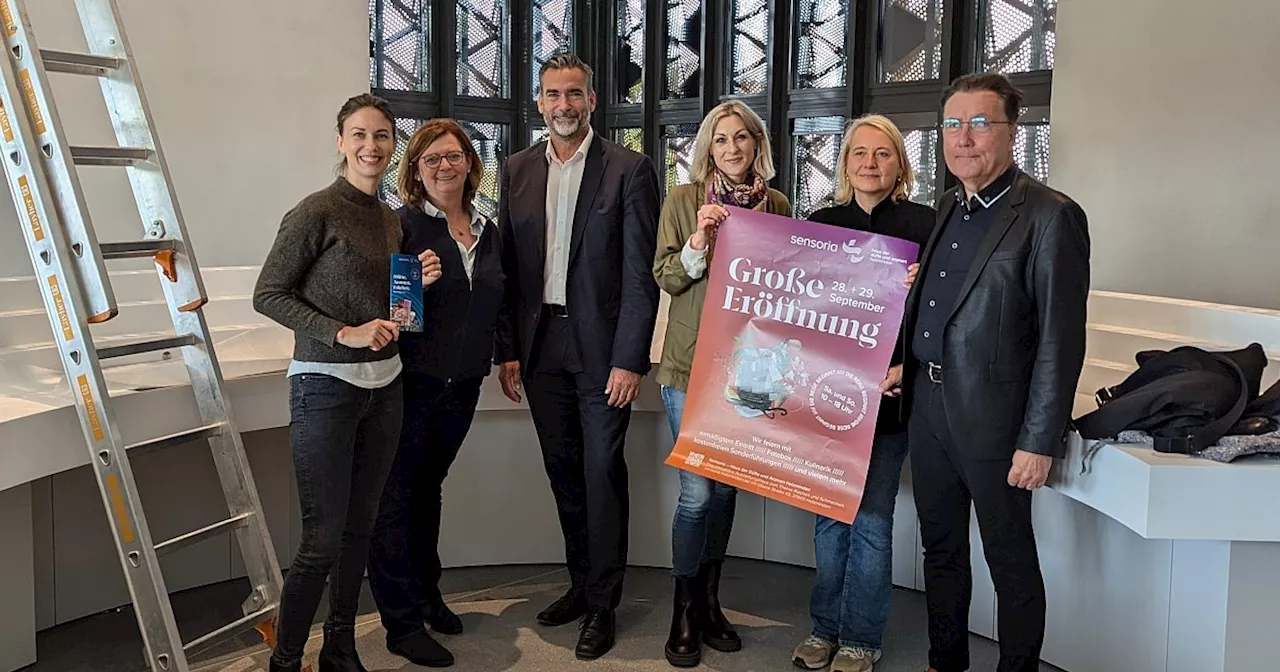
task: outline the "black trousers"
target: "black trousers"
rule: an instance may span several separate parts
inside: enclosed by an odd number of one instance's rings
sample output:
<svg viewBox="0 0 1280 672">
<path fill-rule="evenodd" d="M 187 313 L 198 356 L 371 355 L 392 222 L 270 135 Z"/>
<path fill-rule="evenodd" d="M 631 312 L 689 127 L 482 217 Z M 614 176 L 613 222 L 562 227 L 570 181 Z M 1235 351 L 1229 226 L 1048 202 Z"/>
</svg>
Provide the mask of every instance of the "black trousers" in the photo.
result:
<svg viewBox="0 0 1280 672">
<path fill-rule="evenodd" d="M 394 462 L 381 498 L 369 556 L 368 570 L 371 588 L 389 642 L 397 642 L 424 630 L 423 621 L 443 600 L 438 586 L 442 571 L 438 548 L 442 508 L 442 485 L 471 426 L 477 406 L 483 377 L 449 383 L 427 375 L 405 371 L 404 376 L 404 421 Z"/>
<path fill-rule="evenodd" d="M 584 592 L 589 606 L 614 608 L 620 603 L 627 553 L 629 508 L 628 475 L 624 454 L 624 441 L 630 418 L 630 407 L 616 408 L 608 407 L 604 379 L 594 379 L 583 371 L 569 320 L 544 313 L 530 364 L 523 381 L 557 508 L 565 544 L 567 563 L 574 587 Z"/>
<path fill-rule="evenodd" d="M 301 659 L 318 605 L 328 584 L 330 599 L 325 631 L 353 632 L 379 499 L 394 459 L 403 414 L 401 377 L 380 389 L 365 389 L 328 375 L 308 373 L 290 376 L 290 437 L 303 525 L 301 544 L 286 575 L 277 618 L 278 643 L 271 656 L 278 665 L 288 666 Z"/>
<path fill-rule="evenodd" d="M 1013 459 L 978 460 L 965 457 L 961 443 L 948 430 L 941 385 L 933 383 L 923 371 L 914 382 L 914 399 L 908 432 L 914 493 L 924 549 L 924 570 L 930 643 L 929 664 L 939 672 L 962 672 L 969 669 L 968 619 L 972 590 L 969 536 L 971 503 L 976 511 L 985 554 L 997 594 L 998 636 L 1001 654 L 997 672 L 1034 672 L 1039 669 L 1039 657 L 1044 635 L 1046 602 L 1031 518 L 1032 492 L 1008 486 L 1007 478 Z"/>
</svg>

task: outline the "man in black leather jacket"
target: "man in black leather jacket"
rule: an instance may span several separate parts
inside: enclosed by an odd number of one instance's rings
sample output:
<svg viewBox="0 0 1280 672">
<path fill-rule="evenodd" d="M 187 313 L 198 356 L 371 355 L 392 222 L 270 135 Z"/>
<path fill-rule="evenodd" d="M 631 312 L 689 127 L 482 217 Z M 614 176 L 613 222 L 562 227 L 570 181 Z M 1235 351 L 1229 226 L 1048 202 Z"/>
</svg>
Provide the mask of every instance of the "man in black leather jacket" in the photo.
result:
<svg viewBox="0 0 1280 672">
<path fill-rule="evenodd" d="M 1090 245 L 1085 214 L 1076 203 L 1019 170 L 1012 159 L 1021 95 L 1002 75 L 978 74 L 960 78 L 944 93 L 941 132 L 947 166 L 961 184 L 939 198 L 937 226 L 922 256 L 922 269 L 907 302 L 905 394 L 910 395 L 909 437 L 914 493 L 920 519 L 929 621 L 931 670 L 957 672 L 969 669 L 968 615 L 972 589 L 969 542 L 970 504 L 974 505 L 998 600 L 1000 672 L 1037 671 L 1047 609 L 1031 517 L 1032 492 L 1045 484 L 1053 459 L 1063 457 L 1076 386 L 1083 365 Z"/>
</svg>

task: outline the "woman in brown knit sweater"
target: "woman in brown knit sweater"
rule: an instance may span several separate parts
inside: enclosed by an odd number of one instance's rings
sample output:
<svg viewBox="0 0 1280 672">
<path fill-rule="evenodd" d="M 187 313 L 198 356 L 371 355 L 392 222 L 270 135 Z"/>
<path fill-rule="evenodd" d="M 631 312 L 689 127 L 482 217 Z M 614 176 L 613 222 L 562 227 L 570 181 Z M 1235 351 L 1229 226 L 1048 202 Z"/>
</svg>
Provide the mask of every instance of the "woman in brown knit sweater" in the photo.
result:
<svg viewBox="0 0 1280 672">
<path fill-rule="evenodd" d="M 285 215 L 254 290 L 254 309 L 294 332 L 294 352 L 288 371 L 290 386 L 290 436 L 302 517 L 301 545 L 286 576 L 276 620 L 277 643 L 270 660 L 270 672 L 299 672 L 305 644 L 328 578 L 330 599 L 318 672 L 364 672 L 355 648 L 354 627 L 373 524 L 400 433 L 403 410 L 397 323 L 389 321 L 391 255 L 400 251 L 401 221 L 377 196 L 377 186 L 395 150 L 394 118 L 386 101 L 364 93 L 347 101 L 338 114 L 337 124 L 340 176 L 328 187 L 306 197 Z M 429 250 L 421 255 L 424 286 L 441 277 L 439 258 Z"/>
</svg>

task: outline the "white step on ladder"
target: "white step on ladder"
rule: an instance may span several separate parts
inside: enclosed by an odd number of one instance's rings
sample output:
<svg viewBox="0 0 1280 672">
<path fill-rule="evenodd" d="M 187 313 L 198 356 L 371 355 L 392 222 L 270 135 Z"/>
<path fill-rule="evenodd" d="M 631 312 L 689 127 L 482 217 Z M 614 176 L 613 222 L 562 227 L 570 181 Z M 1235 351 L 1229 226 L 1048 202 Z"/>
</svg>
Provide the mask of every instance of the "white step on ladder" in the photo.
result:
<svg viewBox="0 0 1280 672">
<path fill-rule="evenodd" d="M 22 0 L 0 0 L 4 54 L 0 59 L 0 133 L 6 174 L 76 406 L 145 645 L 148 664 L 155 672 L 188 672 L 188 655 L 254 627 L 274 647 L 274 621 L 282 586 L 280 569 L 242 443 L 223 389 L 223 380 L 202 308 L 207 298 L 164 161 L 115 0 L 74 0 L 91 54 L 39 50 Z M 227 502 L 229 518 L 160 543 L 153 542 L 130 464 L 129 451 L 152 450 L 207 438 Z M 189 642 L 181 642 L 159 563 L 161 555 L 230 531 L 235 533 L 253 590 L 243 604 L 243 618 Z M 171 349 L 181 349 L 203 425 L 135 445 L 125 446 L 99 360 Z M 174 336 L 116 347 L 96 349 L 88 325 L 116 317 L 118 309 L 103 262 L 110 259 L 154 257 L 174 328 Z M 145 233 L 138 242 L 98 243 L 77 173 L 75 165 L 126 167 Z M 99 79 L 119 147 L 79 147 L 67 143 L 51 93 L 47 72 L 73 73 Z"/>
</svg>

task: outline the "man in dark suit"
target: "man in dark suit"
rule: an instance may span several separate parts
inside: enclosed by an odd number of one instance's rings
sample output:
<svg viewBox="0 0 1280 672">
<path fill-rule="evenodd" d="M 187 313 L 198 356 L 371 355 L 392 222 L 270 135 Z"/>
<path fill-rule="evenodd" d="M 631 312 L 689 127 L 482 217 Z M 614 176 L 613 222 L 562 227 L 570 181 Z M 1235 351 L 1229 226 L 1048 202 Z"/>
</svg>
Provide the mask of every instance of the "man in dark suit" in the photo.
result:
<svg viewBox="0 0 1280 672">
<path fill-rule="evenodd" d="M 538 106 L 550 132 L 550 139 L 509 157 L 504 173 L 499 206 L 507 287 L 496 352 L 504 394 L 516 402 L 524 385 L 559 513 L 572 585 L 569 591 L 537 616 L 543 625 L 562 625 L 586 616 L 575 654 L 581 659 L 596 659 L 614 645 L 614 610 L 620 601 L 627 551 L 629 502 L 624 439 L 642 376 L 650 370 L 650 348 L 660 295 L 651 273 L 659 211 L 658 178 L 651 160 L 594 134 L 588 122 L 596 103 L 591 68 L 571 53 L 552 57 L 541 67 Z"/>
<path fill-rule="evenodd" d="M 931 670 L 957 672 L 969 669 L 968 618 L 972 588 L 969 541 L 970 506 L 974 505 L 998 600 L 999 672 L 1037 671 L 1044 630 L 1046 603 L 1032 523 L 1032 492 L 1045 484 L 1053 459 L 1063 457 L 1075 390 L 1083 364 L 1090 247 L 1085 214 L 1070 198 L 1036 181 L 1015 166 L 1012 153 L 1022 95 L 1002 75 L 980 74 L 958 78 L 944 94 L 941 130 L 947 167 L 961 183 L 938 200 L 938 224 L 924 251 L 921 270 L 907 303 L 905 392 L 911 395 L 909 437 L 914 492 L 924 545 Z"/>
</svg>

